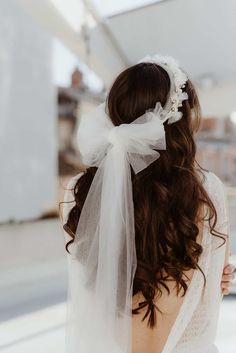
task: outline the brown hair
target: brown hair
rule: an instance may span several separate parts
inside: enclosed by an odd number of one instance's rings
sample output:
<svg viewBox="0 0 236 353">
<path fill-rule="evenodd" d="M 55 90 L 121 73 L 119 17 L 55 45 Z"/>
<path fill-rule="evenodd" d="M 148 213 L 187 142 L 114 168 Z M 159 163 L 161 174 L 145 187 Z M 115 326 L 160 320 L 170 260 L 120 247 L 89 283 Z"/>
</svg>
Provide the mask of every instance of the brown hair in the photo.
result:
<svg viewBox="0 0 236 353">
<path fill-rule="evenodd" d="M 216 224 L 217 216 L 214 206 L 203 186 L 200 177 L 201 168 L 195 162 L 196 147 L 194 139 L 194 134 L 200 123 L 200 108 L 198 98 L 192 83 L 188 80 L 184 89 L 188 95 L 188 100 L 183 101 L 183 106 L 179 108 L 183 115 L 182 119 L 173 124 L 165 123 L 167 150 L 160 151 L 161 157 L 136 176 L 132 171 L 132 180 L 135 224 L 135 236 L 137 259 L 137 268 L 133 285 L 133 294 L 142 293 L 144 300 L 137 308 L 133 309 L 133 314 L 138 314 L 141 308 L 147 308 L 143 320 L 148 319 L 148 325 L 154 328 L 156 321 L 156 312 L 158 308 L 154 302 L 155 298 L 162 295 L 163 290 L 170 292 L 166 281 L 170 279 L 175 281 L 178 294 L 182 290 L 184 296 L 188 288 L 182 272 L 191 269 L 200 269 L 197 263 L 203 247 L 195 241 L 199 232 L 200 211 L 205 203 L 208 208 L 208 221 L 212 235 L 220 236 L 214 229 Z M 117 77 L 110 90 L 107 100 L 108 113 L 114 125 L 130 123 L 146 111 L 155 107 L 156 102 L 160 102 L 164 106 L 168 96 L 170 85 L 170 78 L 164 69 L 154 63 L 140 63 L 125 70 Z M 72 238 L 66 245 L 67 252 L 74 238 L 81 211 L 89 189 L 97 169 L 89 167 L 86 172 L 77 182 L 73 191 L 75 203 L 69 214 L 64 228 Z"/>
</svg>

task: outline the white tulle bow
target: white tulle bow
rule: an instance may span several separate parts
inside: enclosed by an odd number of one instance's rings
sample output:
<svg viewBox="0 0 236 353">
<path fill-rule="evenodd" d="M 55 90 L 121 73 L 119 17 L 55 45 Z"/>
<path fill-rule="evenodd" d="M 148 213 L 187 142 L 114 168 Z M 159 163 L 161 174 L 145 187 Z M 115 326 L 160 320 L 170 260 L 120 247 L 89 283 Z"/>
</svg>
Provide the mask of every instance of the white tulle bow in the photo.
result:
<svg viewBox="0 0 236 353">
<path fill-rule="evenodd" d="M 131 175 L 131 167 L 136 174 L 147 167 L 159 157 L 158 150 L 166 149 L 164 123 L 168 119 L 168 125 L 177 121 L 182 117 L 182 112 L 178 110 L 184 100 L 188 98 L 187 93 L 182 90 L 187 80 L 185 73 L 180 69 L 176 60 L 170 57 L 162 57 L 156 55 L 144 57 L 141 61 L 155 63 L 167 71 L 170 79 L 170 90 L 167 101 L 164 107 L 158 102 L 153 110 L 147 112 L 130 124 L 113 125 L 110 118 L 105 114 L 105 103 L 83 117 L 80 125 L 78 137 L 80 150 L 85 165 L 98 167 L 82 209 L 70 258 L 70 293 L 71 297 L 67 335 L 67 353 L 131 353 L 132 287 L 137 264 L 135 244 L 135 234 L 133 201 Z"/>
<path fill-rule="evenodd" d="M 164 120 L 160 103 L 157 104 L 154 110 L 146 113 L 130 124 L 123 124 L 119 126 L 114 126 L 106 115 L 104 105 L 82 118 L 79 137 L 80 150 L 87 165 L 98 167 L 82 210 L 76 233 L 76 238 L 72 248 L 70 275 L 71 298 L 70 323 L 67 343 L 68 353 L 130 353 L 131 347 L 132 285 L 137 263 L 135 245 L 134 217 L 131 176 L 131 166 L 136 174 L 141 171 L 160 156 L 157 150 L 165 149 L 165 139 Z"/>
</svg>

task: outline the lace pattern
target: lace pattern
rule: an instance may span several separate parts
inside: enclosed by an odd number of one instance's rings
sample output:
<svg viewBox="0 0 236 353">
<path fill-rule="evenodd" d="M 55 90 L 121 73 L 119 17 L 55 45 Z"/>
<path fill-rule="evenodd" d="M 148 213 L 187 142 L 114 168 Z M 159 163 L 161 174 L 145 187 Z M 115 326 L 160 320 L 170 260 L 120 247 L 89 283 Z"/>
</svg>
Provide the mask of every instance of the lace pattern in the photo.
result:
<svg viewBox="0 0 236 353">
<path fill-rule="evenodd" d="M 208 224 L 204 224 L 202 244 L 203 248 L 203 252 L 200 257 L 199 264 L 206 276 L 206 285 L 204 290 L 204 284 L 203 277 L 200 271 L 195 271 L 184 300 L 168 338 L 162 353 L 218 353 L 218 349 L 214 344 L 220 305 L 222 297 L 220 287 L 220 282 L 224 264 L 226 245 L 220 247 L 222 240 L 210 234 Z M 228 216 L 225 193 L 223 184 L 217 176 L 212 173 L 205 173 L 205 187 L 212 201 L 216 208 L 218 218 L 216 230 L 228 235 Z M 78 179 L 83 174 L 79 174 L 71 179 L 68 185 L 64 200 L 67 201 L 73 201 L 73 197 L 70 190 Z M 65 222 L 70 209 L 74 203 L 66 203 L 63 209 L 63 221 Z"/>
</svg>

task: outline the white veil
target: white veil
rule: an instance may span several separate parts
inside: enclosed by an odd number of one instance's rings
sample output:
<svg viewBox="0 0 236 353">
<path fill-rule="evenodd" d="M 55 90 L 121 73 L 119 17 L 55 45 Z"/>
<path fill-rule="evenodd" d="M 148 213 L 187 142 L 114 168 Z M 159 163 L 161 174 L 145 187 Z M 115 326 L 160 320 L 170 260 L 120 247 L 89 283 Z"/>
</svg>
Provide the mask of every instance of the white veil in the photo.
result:
<svg viewBox="0 0 236 353">
<path fill-rule="evenodd" d="M 133 206 L 131 174 L 131 167 L 136 174 L 144 169 L 160 156 L 156 150 L 166 149 L 165 138 L 164 121 L 171 118 L 177 120 L 181 117 L 177 109 L 173 110 L 173 104 L 167 112 L 158 101 L 154 110 L 147 112 L 130 124 L 123 124 L 115 127 L 105 112 L 105 104 L 101 105 L 89 114 L 82 118 L 79 131 L 80 150 L 83 156 L 84 163 L 89 166 L 97 166 L 98 168 L 90 188 L 82 210 L 76 232 L 75 242 L 68 249 L 72 252 L 69 256 L 70 298 L 66 345 L 68 353 L 131 353 L 131 347 L 132 287 L 137 263 L 135 245 L 134 213 Z M 188 98 L 181 91 L 182 95 L 178 102 Z M 187 80 L 185 75 L 182 84 Z"/>
</svg>

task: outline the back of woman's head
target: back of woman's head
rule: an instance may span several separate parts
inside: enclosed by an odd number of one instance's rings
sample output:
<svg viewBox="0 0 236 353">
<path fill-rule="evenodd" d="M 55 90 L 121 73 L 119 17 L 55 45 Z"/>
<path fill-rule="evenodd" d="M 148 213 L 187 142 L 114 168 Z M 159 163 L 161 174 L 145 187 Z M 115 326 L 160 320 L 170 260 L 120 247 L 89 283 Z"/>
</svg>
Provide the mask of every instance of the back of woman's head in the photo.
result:
<svg viewBox="0 0 236 353">
<path fill-rule="evenodd" d="M 133 285 L 133 295 L 140 293 L 144 296 L 138 308 L 133 309 L 133 314 L 138 314 L 139 310 L 146 307 L 146 312 L 143 319 L 148 318 L 148 326 L 154 327 L 156 320 L 156 312 L 158 308 L 154 301 L 165 291 L 169 291 L 168 280 L 175 280 L 177 292 L 185 294 L 187 287 L 183 274 L 185 270 L 198 268 L 198 259 L 202 251 L 201 245 L 197 243 L 197 236 L 199 232 L 198 224 L 201 219 L 201 205 L 206 204 L 209 209 L 209 218 L 210 228 L 213 235 L 216 221 L 216 212 L 214 207 L 202 185 L 200 174 L 196 167 L 195 159 L 196 149 L 194 134 L 199 124 L 200 118 L 200 108 L 196 92 L 189 79 L 182 90 L 188 93 L 188 99 L 184 101 L 179 109 L 184 114 L 180 120 L 172 124 L 165 122 L 166 140 L 166 150 L 160 151 L 160 157 L 145 169 L 136 175 L 132 172 L 132 179 L 135 226 L 135 239 L 137 258 L 137 268 Z M 132 122 L 148 110 L 153 109 L 158 101 L 164 107 L 169 98 L 170 86 L 170 79 L 166 71 L 155 63 L 140 63 L 127 69 L 120 74 L 113 84 L 108 95 L 106 105 L 107 112 L 114 125 Z M 97 168 L 88 168 L 86 172 L 77 182 L 74 189 L 75 205 L 70 212 L 64 228 L 72 238 L 67 247 L 73 242 L 78 222 L 83 205 Z"/>
<path fill-rule="evenodd" d="M 107 107 L 108 113 L 114 125 L 119 125 L 123 123 L 130 123 L 150 109 L 154 108 L 156 103 L 160 102 L 163 107 L 169 97 L 170 87 L 170 80 L 166 71 L 161 67 L 153 63 L 140 63 L 129 68 L 122 72 L 117 78 L 113 84 L 108 95 L 107 102 Z M 186 158 L 190 158 L 190 150 L 191 152 L 191 158 L 195 159 L 195 145 L 193 142 L 193 135 L 200 123 L 200 107 L 197 95 L 193 86 L 189 79 L 182 90 L 187 92 L 188 96 L 188 100 L 182 102 L 183 106 L 179 110 L 183 112 L 183 118 L 179 120 L 177 124 L 170 124 L 166 123 L 166 129 L 167 151 L 169 157 L 177 158 L 181 157 Z"/>
</svg>

